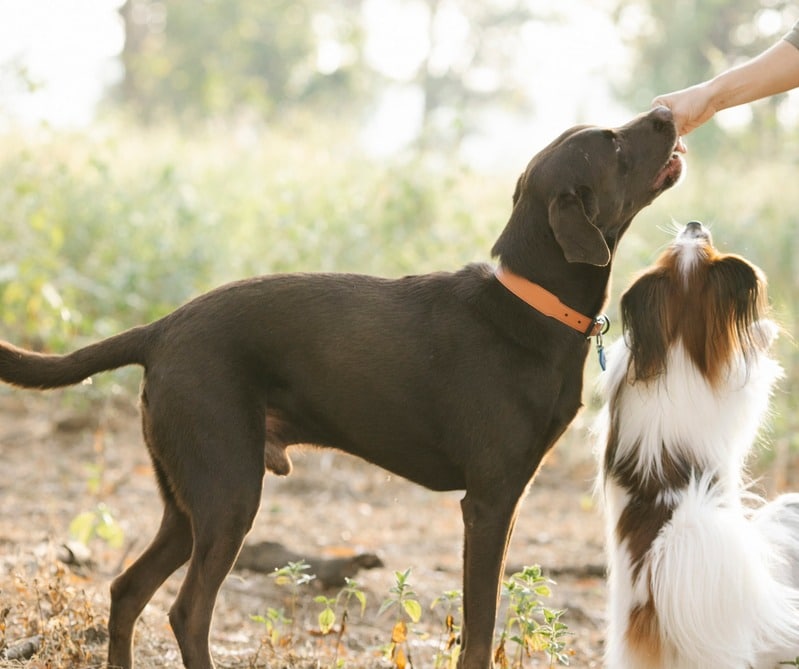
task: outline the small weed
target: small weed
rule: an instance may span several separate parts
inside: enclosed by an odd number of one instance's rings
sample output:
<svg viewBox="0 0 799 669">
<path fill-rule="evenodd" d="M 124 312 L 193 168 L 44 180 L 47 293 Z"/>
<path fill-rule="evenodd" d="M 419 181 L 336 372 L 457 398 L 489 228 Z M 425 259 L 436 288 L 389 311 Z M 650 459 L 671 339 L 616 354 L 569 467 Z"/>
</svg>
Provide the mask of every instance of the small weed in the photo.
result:
<svg viewBox="0 0 799 669">
<path fill-rule="evenodd" d="M 93 538 L 100 539 L 112 548 L 122 548 L 124 541 L 124 532 L 115 519 L 109 508 L 102 500 L 104 492 L 105 458 L 105 444 L 102 430 L 97 430 L 94 439 L 95 462 L 87 466 L 87 490 L 97 501 L 94 509 L 80 513 L 71 522 L 69 526 L 69 534 L 71 539 L 86 547 Z"/>
<path fill-rule="evenodd" d="M 318 622 L 321 633 L 326 635 L 331 633 L 335 624 L 336 618 L 335 609 L 337 605 L 337 597 L 327 597 L 323 595 L 319 595 L 313 599 L 315 602 L 325 605 L 318 617 Z M 343 617 L 342 622 L 342 628 L 346 621 Z"/>
<path fill-rule="evenodd" d="M 303 560 L 295 562 L 289 562 L 283 567 L 276 569 L 271 576 L 274 578 L 276 584 L 280 586 L 285 586 L 289 588 L 290 592 L 289 604 L 290 608 L 290 617 L 288 620 L 290 627 L 290 636 L 294 635 L 298 601 L 300 588 L 309 583 L 316 578 L 313 574 L 305 573 L 311 567 Z"/>
<path fill-rule="evenodd" d="M 361 617 L 364 613 L 366 605 L 366 595 L 355 581 L 345 577 L 345 586 L 339 591 L 335 597 L 329 598 L 323 595 L 317 596 L 314 601 L 325 606 L 319 615 L 318 621 L 321 632 L 326 635 L 332 632 L 336 621 L 336 610 L 341 608 L 341 616 L 334 654 L 334 666 L 338 667 L 340 663 L 338 655 L 349 617 L 349 604 L 353 598 L 359 602 L 361 610 Z"/>
<path fill-rule="evenodd" d="M 331 632 L 336 620 L 336 610 L 342 605 L 342 612 L 341 625 L 344 627 L 349 616 L 348 610 L 350 602 L 353 598 L 357 599 L 361 606 L 361 615 L 363 615 L 366 605 L 366 596 L 357 583 L 353 580 L 345 577 L 346 585 L 339 591 L 335 597 L 329 598 L 322 595 L 316 597 L 314 601 L 318 603 L 324 604 L 324 609 L 320 614 L 318 620 L 320 629 L 324 635 Z"/>
<path fill-rule="evenodd" d="M 69 534 L 72 539 L 87 547 L 91 539 L 97 538 L 102 540 L 113 548 L 121 548 L 124 542 L 124 532 L 116 521 L 105 503 L 99 502 L 93 510 L 82 512 L 72 520 L 69 526 Z"/>
<path fill-rule="evenodd" d="M 282 634 L 283 628 L 292 621 L 285 617 L 283 609 L 268 608 L 266 616 L 256 615 L 250 615 L 251 620 L 264 626 L 266 634 L 262 639 L 261 643 L 254 656 L 250 661 L 250 667 L 254 669 L 256 667 L 261 651 L 265 649 L 269 650 L 273 657 L 276 655 L 276 648 L 289 644 L 290 640 Z"/>
<path fill-rule="evenodd" d="M 431 605 L 431 611 L 442 605 L 444 611 L 444 627 L 439 642 L 439 649 L 434 658 L 434 669 L 455 669 L 460 652 L 459 638 L 460 626 L 455 623 L 455 613 L 459 613 L 459 619 L 462 614 L 462 590 L 451 590 L 445 592 L 434 600 Z"/>
<path fill-rule="evenodd" d="M 386 656 L 397 669 L 404 669 L 413 665 L 409 647 L 407 643 L 408 627 L 405 617 L 412 623 L 418 623 L 421 617 L 422 609 L 416 594 L 408 584 L 408 578 L 412 569 L 408 568 L 403 572 L 395 571 L 395 585 L 391 588 L 389 597 L 384 600 L 377 615 L 380 615 L 389 609 L 396 606 L 399 612 L 392 630 L 391 639 L 387 647 Z"/>
<path fill-rule="evenodd" d="M 503 590 L 508 599 L 508 607 L 505 624 L 495 651 L 495 663 L 502 669 L 522 669 L 525 659 L 536 653 L 543 652 L 547 654 L 552 668 L 557 664 L 568 665 L 568 656 L 565 649 L 565 638 L 568 633 L 566 625 L 559 620 L 565 611 L 553 611 L 543 606 L 541 599 L 551 596 L 550 586 L 553 582 L 543 576 L 540 567 L 533 566 L 516 573 L 503 583 Z M 507 655 L 506 646 L 508 640 L 516 644 L 515 659 L 511 660 Z"/>
<path fill-rule="evenodd" d="M 422 612 L 422 608 L 417 599 L 417 595 L 411 588 L 408 583 L 408 578 L 412 569 L 408 568 L 403 572 L 395 571 L 395 584 L 390 590 L 390 596 L 385 599 L 379 610 L 378 616 L 394 606 L 398 606 L 401 611 L 405 613 L 410 621 L 416 623 L 420 620 Z"/>
</svg>

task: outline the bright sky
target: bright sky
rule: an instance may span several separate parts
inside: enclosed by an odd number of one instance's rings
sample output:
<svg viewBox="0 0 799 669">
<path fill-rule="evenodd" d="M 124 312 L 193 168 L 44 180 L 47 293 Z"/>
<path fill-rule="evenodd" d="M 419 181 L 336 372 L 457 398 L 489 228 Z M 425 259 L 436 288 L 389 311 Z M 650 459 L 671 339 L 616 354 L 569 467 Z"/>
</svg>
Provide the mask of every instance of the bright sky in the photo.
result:
<svg viewBox="0 0 799 669">
<path fill-rule="evenodd" d="M 25 121 L 44 119 L 57 125 L 88 125 L 104 86 L 120 77 L 120 66 L 115 60 L 123 45 L 123 30 L 117 11 L 123 0 L 0 0 L 0 104 L 5 112 Z M 524 146 L 523 155 L 567 126 L 582 120 L 611 125 L 629 113 L 612 104 L 608 91 L 608 74 L 623 68 L 625 53 L 612 24 L 596 6 L 603 3 L 576 0 L 560 4 L 559 12 L 568 16 L 563 24 L 532 25 L 525 34 L 523 52 L 514 73 L 520 87 L 532 91 L 537 104 L 528 124 L 499 115 L 485 120 L 485 127 L 496 129 L 472 140 L 465 150 L 483 163 Z M 377 68 L 397 79 L 372 124 L 364 132 L 364 141 L 376 152 L 391 152 L 411 137 L 420 115 L 420 97 L 411 85 L 404 84 L 422 58 L 428 45 L 418 41 L 427 20 L 423 4 L 412 0 L 367 0 L 364 13 L 368 31 L 367 55 Z M 447 39 L 439 39 L 436 55 L 442 67 L 463 53 L 467 29 L 457 11 L 447 11 L 446 1 L 437 30 Z M 35 93 L 19 95 L 18 77 L 12 73 L 22 67 L 38 88 Z M 553 3 L 543 0 L 529 0 L 543 12 L 551 9 Z M 331 64 L 336 58 L 335 47 L 326 52 Z M 483 73 L 488 85 L 491 74 Z"/>
<path fill-rule="evenodd" d="M 483 121 L 484 134 L 470 138 L 464 148 L 468 160 L 487 166 L 518 156 L 523 159 L 570 125 L 580 121 L 609 125 L 623 121 L 630 113 L 611 100 L 609 84 L 612 73 L 624 70 L 627 55 L 614 26 L 602 10 L 603 2 L 579 0 L 555 4 L 548 0 L 529 0 L 529 6 L 545 15 L 555 6 L 564 21 L 531 24 L 523 35 L 523 46 L 513 74 L 521 90 L 527 89 L 536 106 L 527 122 L 498 112 Z M 428 44 L 419 42 L 427 17 L 422 4 L 407 0 L 366 0 L 365 11 L 368 32 L 367 57 L 382 71 L 401 81 L 410 77 L 426 52 Z M 368 143 L 388 152 L 410 139 L 421 114 L 420 92 L 398 83 L 388 93 L 366 135 Z M 465 51 L 466 29 L 457 13 L 446 11 L 447 4 L 443 3 L 434 56 L 444 66 Z"/>
<path fill-rule="evenodd" d="M 124 38 L 123 26 L 115 10 L 123 0 L 0 0 L 0 105 L 17 117 L 30 120 L 45 119 L 57 124 L 84 125 L 91 121 L 94 107 L 101 95 L 104 86 L 119 76 L 119 66 L 113 58 L 121 51 Z M 31 80 L 41 88 L 34 94 L 17 95 L 18 78 L 12 72 L 23 67 Z"/>
</svg>

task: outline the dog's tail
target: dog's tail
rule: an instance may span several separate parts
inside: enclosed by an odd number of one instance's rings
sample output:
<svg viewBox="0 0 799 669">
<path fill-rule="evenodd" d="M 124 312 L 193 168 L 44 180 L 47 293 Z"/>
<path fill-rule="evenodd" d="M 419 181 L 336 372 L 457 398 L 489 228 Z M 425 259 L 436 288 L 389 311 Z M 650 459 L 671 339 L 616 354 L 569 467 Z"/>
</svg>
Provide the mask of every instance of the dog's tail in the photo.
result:
<svg viewBox="0 0 799 669">
<path fill-rule="evenodd" d="M 708 477 L 690 484 L 685 496 L 652 546 L 652 594 L 662 636 L 682 659 L 680 666 L 701 666 L 738 667 L 761 666 L 760 661 L 778 649 L 794 648 L 799 641 L 799 590 L 785 578 L 784 562 L 791 558 L 745 510 L 715 488 Z"/>
<path fill-rule="evenodd" d="M 4 342 L 0 342 L 0 380 L 15 386 L 26 388 L 49 389 L 77 384 L 96 373 L 132 364 L 144 365 L 149 326 L 141 326 L 126 331 L 68 354 L 60 355 L 41 354 L 25 350 Z"/>
<path fill-rule="evenodd" d="M 799 493 L 788 493 L 779 496 L 775 499 L 757 509 L 753 516 L 753 522 L 759 530 L 783 557 L 782 563 L 778 565 L 779 577 L 786 585 L 799 590 Z M 797 636 L 799 636 L 799 620 L 796 620 Z"/>
</svg>

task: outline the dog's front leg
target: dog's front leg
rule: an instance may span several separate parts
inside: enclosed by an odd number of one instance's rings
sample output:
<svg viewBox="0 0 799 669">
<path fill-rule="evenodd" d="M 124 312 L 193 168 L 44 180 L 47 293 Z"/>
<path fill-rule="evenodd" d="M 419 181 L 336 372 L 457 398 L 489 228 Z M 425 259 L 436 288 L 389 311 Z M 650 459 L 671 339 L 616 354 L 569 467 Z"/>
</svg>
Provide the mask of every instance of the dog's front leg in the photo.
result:
<svg viewBox="0 0 799 669">
<path fill-rule="evenodd" d="M 458 665 L 459 669 L 488 669 L 493 666 L 493 639 L 501 582 L 508 546 L 513 529 L 520 496 L 510 496 L 504 491 L 495 498 L 489 499 L 477 497 L 467 492 L 461 503 L 465 531 L 464 554 L 464 610 L 461 642 L 462 647 Z"/>
</svg>

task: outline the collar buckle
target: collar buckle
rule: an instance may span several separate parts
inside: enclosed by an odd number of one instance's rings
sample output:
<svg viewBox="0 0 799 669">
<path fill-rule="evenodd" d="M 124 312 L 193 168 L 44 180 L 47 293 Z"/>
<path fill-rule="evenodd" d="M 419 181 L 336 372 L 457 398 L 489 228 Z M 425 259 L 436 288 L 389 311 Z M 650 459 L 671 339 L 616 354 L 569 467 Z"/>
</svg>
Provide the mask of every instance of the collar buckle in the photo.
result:
<svg viewBox="0 0 799 669">
<path fill-rule="evenodd" d="M 611 323 L 609 318 L 604 314 L 599 314 L 594 319 L 585 333 L 586 338 L 597 337 L 599 341 L 601 341 L 601 337 L 609 331 Z"/>
<path fill-rule="evenodd" d="M 593 318 L 586 316 L 566 305 L 556 296 L 541 286 L 521 276 L 515 274 L 499 266 L 494 273 L 497 280 L 511 293 L 537 311 L 566 325 L 589 339 L 594 336 L 598 337 L 607 332 L 610 326 L 610 322 L 606 315 L 601 314 Z"/>
</svg>

